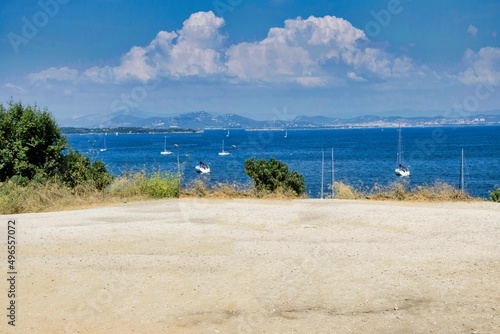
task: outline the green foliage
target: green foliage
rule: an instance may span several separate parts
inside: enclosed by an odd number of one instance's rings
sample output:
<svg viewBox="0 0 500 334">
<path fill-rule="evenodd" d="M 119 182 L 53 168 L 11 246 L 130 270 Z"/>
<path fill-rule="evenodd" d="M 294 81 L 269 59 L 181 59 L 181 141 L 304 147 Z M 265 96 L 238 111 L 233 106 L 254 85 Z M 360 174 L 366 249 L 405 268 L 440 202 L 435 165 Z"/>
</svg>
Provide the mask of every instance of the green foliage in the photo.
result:
<svg viewBox="0 0 500 334">
<path fill-rule="evenodd" d="M 257 190 L 261 192 L 274 192 L 282 190 L 286 192 L 292 192 L 295 196 L 300 196 L 304 193 L 306 188 L 303 175 L 300 174 L 295 171 L 290 172 L 287 165 L 280 161 L 270 157 L 269 161 L 262 159 L 251 158 L 245 161 L 245 173 L 252 179 Z"/>
<path fill-rule="evenodd" d="M 45 110 L 41 111 L 37 106 L 24 106 L 20 103 L 9 102 L 9 107 L 8 111 L 0 103 L 0 183 L 9 180 L 18 186 L 26 186 L 30 183 L 42 184 L 55 179 L 61 180 L 63 184 L 72 188 L 83 186 L 99 190 L 105 189 L 112 182 L 112 177 L 107 171 L 103 162 L 99 161 L 91 162 L 89 158 L 77 152 L 70 149 L 68 154 L 64 155 L 63 152 L 69 148 L 66 138 L 62 136 L 61 132 L 51 114 Z"/>
<path fill-rule="evenodd" d="M 4 181 L 14 176 L 25 178 L 31 180 L 35 178 L 42 179 L 48 176 L 54 176 L 58 166 L 62 160 L 62 152 L 67 146 L 67 140 L 61 135 L 60 130 L 52 116 L 46 110 L 42 111 L 35 105 L 34 107 L 29 106 L 23 107 L 21 103 L 17 103 L 9 102 L 9 109 L 7 110 L 0 104 L 0 181 Z"/>
<path fill-rule="evenodd" d="M 489 193 L 491 200 L 495 202 L 499 202 L 500 204 L 500 187 L 496 187 L 495 190 L 491 191 L 489 191 Z"/>
<path fill-rule="evenodd" d="M 61 168 L 60 177 L 63 183 L 71 188 L 75 188 L 80 185 L 88 185 L 98 190 L 104 190 L 111 182 L 113 178 L 107 171 L 102 161 L 97 161 L 91 162 L 89 158 L 71 149 L 70 149 L 69 153 L 64 156 Z"/>
<path fill-rule="evenodd" d="M 180 176 L 171 173 L 158 171 L 148 175 L 144 172 L 138 172 L 134 173 L 130 171 L 114 180 L 109 190 L 110 194 L 118 196 L 122 198 L 152 198 L 156 199 L 163 198 L 172 198 L 179 197 L 180 191 Z"/>
<path fill-rule="evenodd" d="M 148 177 L 144 177 L 140 185 L 141 192 L 151 198 L 159 199 L 160 198 L 173 198 L 179 196 L 180 188 L 180 181 L 179 177 L 170 173 L 166 172 L 156 172 Z"/>
</svg>

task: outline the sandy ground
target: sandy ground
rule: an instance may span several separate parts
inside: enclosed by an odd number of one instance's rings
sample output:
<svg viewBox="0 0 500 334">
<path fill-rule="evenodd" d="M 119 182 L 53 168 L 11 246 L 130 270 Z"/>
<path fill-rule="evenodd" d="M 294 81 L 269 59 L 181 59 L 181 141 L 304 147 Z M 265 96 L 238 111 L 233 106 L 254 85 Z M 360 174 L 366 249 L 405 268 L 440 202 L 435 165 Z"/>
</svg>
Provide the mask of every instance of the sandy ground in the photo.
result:
<svg viewBox="0 0 500 334">
<path fill-rule="evenodd" d="M 500 333 L 500 205 L 492 203 L 408 203 L 361 201 L 304 200 L 290 201 L 180 199 L 65 212 L 2 216 L 1 249 L 1 277 L 7 277 L 6 225 L 9 219 L 16 219 L 17 258 L 16 295 L 16 327 L 8 326 L 6 314 L 8 282 L 3 278 L 0 299 L 1 333 L 332 333 Z"/>
</svg>

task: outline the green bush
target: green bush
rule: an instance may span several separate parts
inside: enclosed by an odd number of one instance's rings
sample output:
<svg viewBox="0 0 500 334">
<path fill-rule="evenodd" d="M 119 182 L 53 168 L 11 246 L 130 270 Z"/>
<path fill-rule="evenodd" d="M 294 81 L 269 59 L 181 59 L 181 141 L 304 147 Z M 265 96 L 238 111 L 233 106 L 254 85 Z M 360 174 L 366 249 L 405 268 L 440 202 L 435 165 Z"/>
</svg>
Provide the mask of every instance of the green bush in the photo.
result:
<svg viewBox="0 0 500 334">
<path fill-rule="evenodd" d="M 156 172 L 149 176 L 150 177 L 145 177 L 141 180 L 140 187 L 142 193 L 151 198 L 159 199 L 160 198 L 173 198 L 179 196 L 180 188 L 180 180 L 178 176 L 167 172 Z"/>
<path fill-rule="evenodd" d="M 270 157 L 269 161 L 262 159 L 251 158 L 245 161 L 245 172 L 253 181 L 256 189 L 260 192 L 274 192 L 278 191 L 291 192 L 296 196 L 300 196 L 304 193 L 306 188 L 303 175 L 300 174 L 295 171 L 290 172 L 288 166 L 284 163 L 271 157 Z"/>
<path fill-rule="evenodd" d="M 90 158 L 70 149 L 69 153 L 65 155 L 61 166 L 60 177 L 63 183 L 71 188 L 75 188 L 80 185 L 89 185 L 98 190 L 104 190 L 111 182 L 113 178 L 107 171 L 102 161 L 97 161 L 91 162 Z"/>
<path fill-rule="evenodd" d="M 496 187 L 495 190 L 491 191 L 489 191 L 489 194 L 492 201 L 496 202 L 500 202 L 500 187 Z"/>
<path fill-rule="evenodd" d="M 19 186 L 27 186 L 31 183 L 42 184 L 56 180 L 61 180 L 63 184 L 74 189 L 78 187 L 90 187 L 100 191 L 104 190 L 112 182 L 112 177 L 107 171 L 102 161 L 91 162 L 89 158 L 69 148 L 66 138 L 62 136 L 61 132 L 51 114 L 45 110 L 41 111 L 37 106 L 24 106 L 20 103 L 9 102 L 9 107 L 8 111 L 0 103 L 0 182 L 10 181 Z M 64 156 L 64 151 L 69 149 L 68 153 Z"/>
<path fill-rule="evenodd" d="M 9 102 L 9 108 L 7 111 L 0 103 L 0 181 L 4 181 L 14 176 L 30 179 L 33 179 L 38 173 L 38 178 L 42 179 L 47 176 L 53 176 L 57 170 L 57 166 L 61 163 L 63 150 L 67 148 L 67 141 L 61 134 L 60 130 L 52 116 L 46 110 L 42 111 L 38 109 L 36 105 L 33 107 L 29 106 L 23 107 L 21 103 L 17 103 Z"/>
</svg>

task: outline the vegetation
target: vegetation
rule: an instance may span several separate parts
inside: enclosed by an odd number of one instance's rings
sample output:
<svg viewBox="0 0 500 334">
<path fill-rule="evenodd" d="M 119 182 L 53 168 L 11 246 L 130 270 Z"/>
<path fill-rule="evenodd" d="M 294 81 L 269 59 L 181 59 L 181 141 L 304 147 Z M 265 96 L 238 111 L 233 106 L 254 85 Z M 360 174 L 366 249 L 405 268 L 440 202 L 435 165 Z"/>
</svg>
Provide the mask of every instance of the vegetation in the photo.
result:
<svg viewBox="0 0 500 334">
<path fill-rule="evenodd" d="M 463 192 L 452 185 L 438 181 L 431 185 L 421 186 L 417 186 L 411 189 L 408 182 L 398 181 L 386 186 L 382 186 L 377 184 L 370 189 L 359 187 L 355 187 L 342 182 L 337 182 L 334 184 L 335 198 L 340 199 L 359 199 L 390 200 L 413 201 L 467 201 L 475 199 L 468 194 Z"/>
<path fill-rule="evenodd" d="M 493 191 L 489 191 L 490 199 L 495 202 L 499 202 L 500 204 L 500 187 L 496 187 Z"/>
<path fill-rule="evenodd" d="M 0 103 L 0 182 L 9 181 L 17 185 L 26 186 L 33 182 L 43 184 L 49 182 L 55 183 L 59 182 L 73 189 L 80 187 L 90 187 L 100 191 L 104 190 L 112 182 L 112 176 L 108 174 L 104 164 L 100 161 L 91 162 L 89 158 L 69 148 L 67 141 L 63 136 L 52 115 L 45 110 L 41 111 L 37 106 L 24 106 L 20 103 L 9 102 L 9 107 L 8 111 Z"/>
<path fill-rule="evenodd" d="M 270 157 L 269 161 L 262 159 L 251 158 L 245 161 L 245 172 L 252 180 L 256 189 L 260 194 L 280 192 L 284 194 L 291 194 L 296 196 L 300 196 L 304 194 L 306 187 L 303 176 L 295 171 L 290 172 L 286 164 L 271 157 Z"/>
<path fill-rule="evenodd" d="M 60 169 L 63 158 L 62 152 L 67 148 L 67 141 L 61 134 L 52 116 L 46 111 L 41 111 L 35 106 L 24 107 L 19 103 L 10 102 L 8 111 L 0 103 L 0 181 L 2 182 L 15 177 L 17 183 L 26 183 L 30 180 L 41 180 L 55 176 Z"/>
</svg>

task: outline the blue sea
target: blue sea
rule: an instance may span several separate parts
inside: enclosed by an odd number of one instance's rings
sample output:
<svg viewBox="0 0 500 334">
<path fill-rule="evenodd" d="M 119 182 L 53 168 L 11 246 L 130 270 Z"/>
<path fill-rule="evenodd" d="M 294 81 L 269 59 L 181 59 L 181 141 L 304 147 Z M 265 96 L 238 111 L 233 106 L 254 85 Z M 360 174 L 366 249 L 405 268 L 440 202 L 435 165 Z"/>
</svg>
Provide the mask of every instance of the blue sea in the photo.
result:
<svg viewBox="0 0 500 334">
<path fill-rule="evenodd" d="M 158 170 L 177 172 L 180 165 L 183 173 L 183 182 L 187 183 L 199 177 L 205 177 L 213 184 L 217 182 L 231 182 L 246 183 L 251 181 L 244 172 L 244 161 L 250 157 L 265 158 L 273 157 L 288 164 L 289 168 L 304 175 L 308 195 L 314 198 L 321 197 L 322 157 L 324 153 L 324 195 L 332 193 L 327 185 L 331 184 L 332 158 L 332 147 L 334 151 L 334 181 L 344 181 L 356 186 L 371 188 L 375 184 L 387 185 L 399 179 L 395 174 L 398 133 L 397 128 L 370 129 L 275 130 L 249 131 L 236 129 L 224 130 L 206 130 L 200 133 L 148 134 L 109 134 L 67 135 L 72 147 L 92 158 L 104 161 L 110 171 L 117 175 L 132 169 L 149 171 Z M 404 160 L 410 166 L 412 175 L 408 179 L 411 186 L 431 184 L 438 180 L 458 186 L 460 179 L 461 149 L 464 149 L 465 163 L 464 167 L 466 191 L 475 196 L 489 198 L 488 191 L 500 185 L 500 126 L 471 127 L 402 128 Z M 201 161 L 211 166 L 211 175 L 198 175 L 194 168 Z M 167 150 L 173 151 L 172 155 L 161 155 L 166 137 Z M 226 156 L 219 156 L 224 141 L 225 150 L 232 154 Z M 98 150 L 104 146 L 105 140 L 107 149 L 104 153 Z"/>
</svg>

